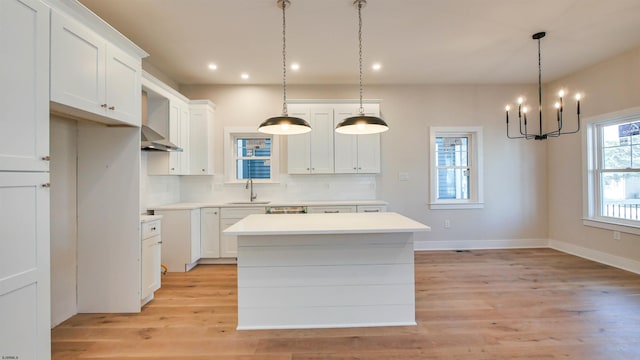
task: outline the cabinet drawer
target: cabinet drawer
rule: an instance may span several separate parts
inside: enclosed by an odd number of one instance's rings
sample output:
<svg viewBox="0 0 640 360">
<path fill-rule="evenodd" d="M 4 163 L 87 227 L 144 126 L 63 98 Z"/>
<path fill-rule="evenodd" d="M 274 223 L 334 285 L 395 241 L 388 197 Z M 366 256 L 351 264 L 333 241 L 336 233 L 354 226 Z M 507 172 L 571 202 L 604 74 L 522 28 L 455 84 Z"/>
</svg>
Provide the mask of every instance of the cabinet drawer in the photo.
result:
<svg viewBox="0 0 640 360">
<path fill-rule="evenodd" d="M 386 206 L 382 205 L 367 205 L 363 206 L 359 205 L 357 207 L 357 212 L 363 213 L 380 212 L 386 212 Z"/>
<path fill-rule="evenodd" d="M 241 219 L 249 215 L 254 214 L 265 214 L 265 207 L 252 207 L 250 208 L 221 208 L 221 218 L 226 219 Z"/>
<path fill-rule="evenodd" d="M 307 209 L 308 213 L 352 213 L 356 212 L 356 206 L 308 206 Z"/>
<path fill-rule="evenodd" d="M 143 240 L 151 237 L 156 236 L 161 234 L 161 222 L 160 220 L 157 220 L 153 221 L 142 223 L 142 238 Z"/>
</svg>

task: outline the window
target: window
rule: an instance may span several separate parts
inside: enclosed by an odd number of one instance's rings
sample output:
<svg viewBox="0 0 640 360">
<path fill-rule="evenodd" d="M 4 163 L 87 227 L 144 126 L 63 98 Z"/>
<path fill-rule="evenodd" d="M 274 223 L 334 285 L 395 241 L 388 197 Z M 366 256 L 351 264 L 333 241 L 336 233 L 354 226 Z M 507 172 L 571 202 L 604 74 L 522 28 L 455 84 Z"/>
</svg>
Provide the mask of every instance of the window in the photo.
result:
<svg viewBox="0 0 640 360">
<path fill-rule="evenodd" d="M 225 128 L 225 173 L 227 182 L 243 182 L 249 179 L 252 179 L 258 182 L 273 182 L 277 180 L 278 172 L 278 144 L 277 139 L 270 135 L 257 132 L 252 128 Z"/>
<path fill-rule="evenodd" d="M 587 225 L 627 231 L 616 226 L 640 227 L 640 114 L 637 109 L 614 114 L 605 115 L 588 121 L 585 136 L 586 161 L 585 184 L 586 205 L 585 210 L 585 224 Z"/>
<path fill-rule="evenodd" d="M 482 127 L 431 127 L 430 132 L 431 155 L 430 168 L 431 175 L 430 198 L 430 209 L 452 209 L 479 208 L 483 207 L 482 184 Z"/>
</svg>

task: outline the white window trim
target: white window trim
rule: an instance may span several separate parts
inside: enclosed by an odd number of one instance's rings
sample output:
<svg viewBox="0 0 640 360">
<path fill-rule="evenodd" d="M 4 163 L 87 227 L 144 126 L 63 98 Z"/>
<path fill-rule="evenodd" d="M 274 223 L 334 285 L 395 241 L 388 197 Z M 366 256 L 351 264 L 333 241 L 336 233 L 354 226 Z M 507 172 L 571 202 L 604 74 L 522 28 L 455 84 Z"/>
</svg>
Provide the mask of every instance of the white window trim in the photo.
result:
<svg viewBox="0 0 640 360">
<path fill-rule="evenodd" d="M 441 209 L 476 209 L 484 207 L 483 187 L 483 127 L 475 127 L 463 126 L 461 127 L 430 127 L 430 154 L 429 158 L 430 180 L 430 194 L 429 203 L 430 209 L 438 210 Z M 470 186 L 471 198 L 467 200 L 450 200 L 452 199 L 440 200 L 437 199 L 437 173 L 435 165 L 437 163 L 436 154 L 436 139 L 437 135 L 448 135 L 457 136 L 471 134 L 471 138 L 469 146 L 471 155 L 469 158 L 471 166 L 469 167 L 476 171 L 471 171 L 470 182 Z"/>
<path fill-rule="evenodd" d="M 597 208 L 600 202 L 599 179 L 596 180 L 595 171 L 597 164 L 597 127 L 604 124 L 628 121 L 640 118 L 640 106 L 619 111 L 599 115 L 584 119 L 585 129 L 582 134 L 582 149 L 583 187 L 583 225 L 587 226 L 640 235 L 640 221 L 627 220 L 621 219 L 614 219 L 597 215 Z"/>
<path fill-rule="evenodd" d="M 271 138 L 271 160 L 270 164 L 271 170 L 271 179 L 254 179 L 253 183 L 278 183 L 280 174 L 279 165 L 279 136 L 266 134 L 258 132 L 254 127 L 224 127 L 224 147 L 223 151 L 224 157 L 225 183 L 232 184 L 245 184 L 247 180 L 240 180 L 235 178 L 235 161 L 234 156 L 235 146 L 233 138 L 239 136 Z"/>
</svg>

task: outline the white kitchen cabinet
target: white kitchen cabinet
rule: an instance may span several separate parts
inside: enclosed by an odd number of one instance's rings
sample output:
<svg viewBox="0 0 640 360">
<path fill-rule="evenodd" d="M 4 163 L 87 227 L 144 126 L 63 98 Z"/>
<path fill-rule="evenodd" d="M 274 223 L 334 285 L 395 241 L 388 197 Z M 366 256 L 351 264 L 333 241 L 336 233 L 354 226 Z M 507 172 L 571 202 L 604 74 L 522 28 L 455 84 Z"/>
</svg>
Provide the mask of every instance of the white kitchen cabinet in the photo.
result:
<svg viewBox="0 0 640 360">
<path fill-rule="evenodd" d="M 380 173 L 380 134 L 356 135 L 349 135 L 336 133 L 334 141 L 335 153 L 335 173 Z M 341 122 L 346 118 L 359 114 L 359 104 L 342 104 L 334 106 L 334 126 Z M 379 116 L 379 104 L 363 104 L 366 116 Z"/>
<path fill-rule="evenodd" d="M 141 303 L 144 304 L 153 299 L 153 293 L 161 287 L 161 248 L 162 244 L 161 237 L 161 219 L 141 223 L 141 288 Z"/>
<path fill-rule="evenodd" d="M 253 214 L 265 214 L 265 207 L 243 207 L 241 208 L 221 208 L 220 227 L 220 258 L 233 258 L 237 257 L 237 237 L 235 236 L 223 234 L 223 231 L 230 226 L 247 216 Z"/>
<path fill-rule="evenodd" d="M 57 112 L 110 124 L 124 124 L 141 126 L 141 105 L 140 101 L 141 81 L 141 57 L 131 55 L 106 40 L 88 27 L 58 11 L 53 11 L 51 19 L 51 93 L 52 109 Z"/>
<path fill-rule="evenodd" d="M 220 208 L 201 208 L 201 258 L 220 258 Z"/>
<path fill-rule="evenodd" d="M 316 213 L 353 213 L 357 212 L 357 207 L 354 205 L 340 205 L 336 206 L 307 206 L 307 212 L 311 214 Z"/>
<path fill-rule="evenodd" d="M 50 335 L 51 322 L 50 257 L 50 207 L 49 164 L 47 158 L 49 153 L 49 7 L 37 0 L 0 0 L 0 42 L 2 49 L 0 61 L 0 158 L 0 249 L 0 355 L 13 358 L 46 360 L 51 358 Z"/>
<path fill-rule="evenodd" d="M 308 121 L 312 128 L 311 132 L 305 134 L 293 135 L 288 136 L 288 174 L 330 174 L 334 172 L 334 155 L 333 143 L 334 135 L 333 108 L 331 105 L 317 104 L 290 104 L 288 108 L 290 116 L 298 117 Z"/>
<path fill-rule="evenodd" d="M 382 212 L 386 212 L 387 210 L 386 206 L 384 205 L 357 205 L 357 212 L 361 213 Z"/>
<path fill-rule="evenodd" d="M 213 132 L 214 120 L 214 104 L 207 100 L 191 100 L 189 107 L 190 122 L 189 125 L 190 130 L 189 147 L 189 153 L 190 161 L 189 166 L 191 175 L 213 175 L 214 171 L 213 166 L 213 140 L 214 136 Z"/>
<path fill-rule="evenodd" d="M 197 264 L 197 260 L 201 257 L 201 208 L 195 209 L 173 210 L 157 210 L 153 212 L 157 215 L 162 215 L 162 263 L 166 265 L 169 272 L 185 272 L 190 270 Z"/>
<path fill-rule="evenodd" d="M 2 93 L 0 99 L 0 171 L 49 171 L 49 139 L 49 8 L 37 1 L 4 0 L 0 1 L 0 42 L 3 54 L 0 58 L 0 74 Z"/>
<path fill-rule="evenodd" d="M 164 116 L 157 118 L 154 117 L 154 111 L 151 107 L 155 106 L 155 100 L 149 100 L 149 126 L 163 135 L 172 143 L 180 147 L 183 151 L 162 152 L 156 151 L 148 153 L 148 175 L 185 175 L 189 174 L 189 140 L 190 130 L 189 107 L 187 101 L 177 97 L 168 95 L 168 117 Z"/>
</svg>

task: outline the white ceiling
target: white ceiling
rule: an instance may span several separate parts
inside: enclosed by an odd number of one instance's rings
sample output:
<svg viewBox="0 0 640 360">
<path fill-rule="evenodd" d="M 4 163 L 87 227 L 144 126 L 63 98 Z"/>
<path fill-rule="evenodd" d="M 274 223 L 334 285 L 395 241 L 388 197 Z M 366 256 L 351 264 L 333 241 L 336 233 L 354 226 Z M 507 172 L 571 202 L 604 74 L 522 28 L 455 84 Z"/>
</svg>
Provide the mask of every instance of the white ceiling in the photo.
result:
<svg viewBox="0 0 640 360">
<path fill-rule="evenodd" d="M 547 36 L 542 41 L 543 82 L 553 80 L 640 45 L 640 0 L 370 0 L 363 10 L 364 84 L 464 84 L 537 83 L 537 43 L 530 38 L 534 32 L 547 31 Z M 146 61 L 180 84 L 278 84 L 282 82 L 282 13 L 273 0 L 79 0 L 86 6 L 150 54 Z M 302 66 L 298 72 L 287 71 L 289 84 L 358 84 L 357 11 L 350 0 L 291 0 L 292 4 L 287 10 L 287 63 L 298 62 Z M 373 62 L 382 62 L 382 69 L 375 73 L 370 67 Z M 211 62 L 218 64 L 218 71 L 209 71 L 206 66 Z M 251 77 L 248 81 L 240 79 L 240 72 L 248 72 Z"/>
</svg>

